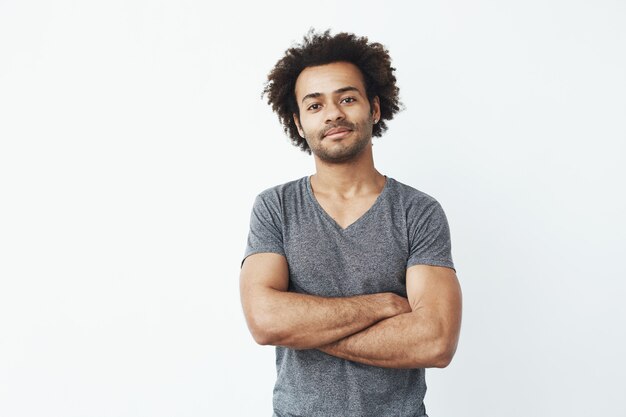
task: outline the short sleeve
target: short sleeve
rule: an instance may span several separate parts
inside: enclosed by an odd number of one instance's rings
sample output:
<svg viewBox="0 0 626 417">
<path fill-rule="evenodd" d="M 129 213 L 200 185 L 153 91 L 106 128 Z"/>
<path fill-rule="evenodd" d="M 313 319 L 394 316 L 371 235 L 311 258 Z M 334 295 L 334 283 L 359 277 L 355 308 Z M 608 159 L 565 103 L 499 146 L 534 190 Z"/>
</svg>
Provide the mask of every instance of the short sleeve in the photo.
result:
<svg viewBox="0 0 626 417">
<path fill-rule="evenodd" d="M 408 219 L 409 231 L 410 249 L 409 258 L 407 262 L 407 268 L 414 265 L 421 264 L 454 268 L 451 252 L 451 245 L 450 232 L 446 216 L 441 206 L 436 200 L 432 200 L 423 210 L 409 210 L 409 215 L 414 218 Z"/>
<path fill-rule="evenodd" d="M 247 257 L 253 254 L 266 252 L 277 253 L 284 256 L 282 217 L 279 199 L 274 195 L 269 195 L 266 193 L 256 197 L 253 207 L 250 220 L 250 228 L 249 232 L 243 260 Z"/>
</svg>

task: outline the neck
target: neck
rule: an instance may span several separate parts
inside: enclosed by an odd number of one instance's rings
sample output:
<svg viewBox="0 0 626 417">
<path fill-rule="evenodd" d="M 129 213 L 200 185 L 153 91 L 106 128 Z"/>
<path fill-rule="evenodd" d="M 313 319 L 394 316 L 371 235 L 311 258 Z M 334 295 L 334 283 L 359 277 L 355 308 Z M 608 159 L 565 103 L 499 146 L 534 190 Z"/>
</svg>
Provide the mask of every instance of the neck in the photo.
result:
<svg viewBox="0 0 626 417">
<path fill-rule="evenodd" d="M 326 162 L 315 157 L 316 172 L 311 178 L 311 184 L 315 191 L 344 197 L 349 197 L 369 193 L 373 191 L 380 192 L 384 186 L 385 182 L 385 177 L 376 170 L 374 166 L 372 148 L 371 143 L 357 157 L 352 160 L 340 163 L 332 163 Z"/>
</svg>

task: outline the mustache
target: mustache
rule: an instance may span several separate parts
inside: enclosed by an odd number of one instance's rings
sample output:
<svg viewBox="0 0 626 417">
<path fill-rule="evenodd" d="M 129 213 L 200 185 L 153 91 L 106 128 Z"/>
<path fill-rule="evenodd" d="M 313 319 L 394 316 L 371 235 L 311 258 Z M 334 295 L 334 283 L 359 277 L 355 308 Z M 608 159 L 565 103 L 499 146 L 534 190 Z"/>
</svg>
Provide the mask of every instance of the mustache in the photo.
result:
<svg viewBox="0 0 626 417">
<path fill-rule="evenodd" d="M 328 126 L 321 132 L 320 136 L 323 137 L 327 134 L 326 133 L 332 129 L 341 128 L 349 129 L 350 130 L 354 130 L 356 129 L 356 125 L 347 121 L 341 121 L 339 122 Z"/>
</svg>

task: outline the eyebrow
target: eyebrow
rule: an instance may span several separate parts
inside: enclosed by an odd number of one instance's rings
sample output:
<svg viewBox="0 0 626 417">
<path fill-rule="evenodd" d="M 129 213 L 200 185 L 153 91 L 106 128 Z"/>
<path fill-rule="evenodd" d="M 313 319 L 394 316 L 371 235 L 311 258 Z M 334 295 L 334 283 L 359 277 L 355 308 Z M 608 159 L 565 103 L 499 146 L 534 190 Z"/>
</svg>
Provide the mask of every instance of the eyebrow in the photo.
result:
<svg viewBox="0 0 626 417">
<path fill-rule="evenodd" d="M 333 94 L 340 94 L 349 91 L 355 91 L 359 93 L 361 92 L 358 88 L 351 86 L 347 86 L 341 88 L 334 91 Z M 302 100 L 302 104 L 307 99 L 317 98 L 324 95 L 323 94 L 318 92 L 317 92 L 313 93 L 311 93 L 304 96 Z"/>
</svg>

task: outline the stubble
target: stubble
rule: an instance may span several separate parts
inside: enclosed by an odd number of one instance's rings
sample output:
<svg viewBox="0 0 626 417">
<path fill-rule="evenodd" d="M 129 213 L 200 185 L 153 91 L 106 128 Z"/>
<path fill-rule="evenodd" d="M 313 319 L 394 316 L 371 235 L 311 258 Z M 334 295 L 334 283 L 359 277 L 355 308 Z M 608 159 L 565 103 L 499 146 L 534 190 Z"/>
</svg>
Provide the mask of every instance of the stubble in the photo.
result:
<svg viewBox="0 0 626 417">
<path fill-rule="evenodd" d="M 329 163 L 344 163 L 354 159 L 363 152 L 363 151 L 371 142 L 373 125 L 373 121 L 371 116 L 359 123 L 352 123 L 345 121 L 329 126 L 325 129 L 314 134 L 314 139 L 310 141 L 310 135 L 305 133 L 305 138 L 313 154 L 323 161 Z M 325 141 L 332 141 L 332 139 L 323 138 L 328 129 L 342 127 L 352 130 L 351 135 L 356 135 L 356 138 L 350 139 L 341 139 L 335 144 L 326 143 Z"/>
</svg>

